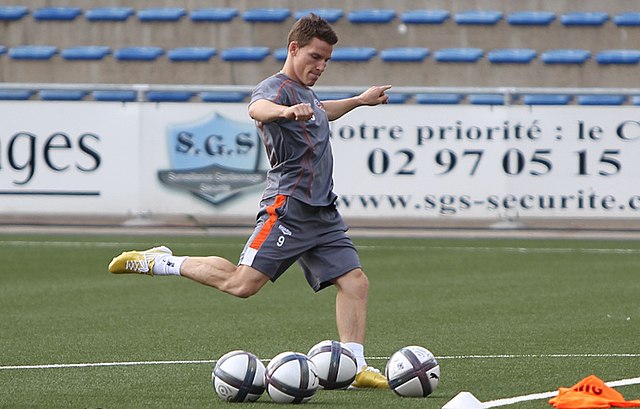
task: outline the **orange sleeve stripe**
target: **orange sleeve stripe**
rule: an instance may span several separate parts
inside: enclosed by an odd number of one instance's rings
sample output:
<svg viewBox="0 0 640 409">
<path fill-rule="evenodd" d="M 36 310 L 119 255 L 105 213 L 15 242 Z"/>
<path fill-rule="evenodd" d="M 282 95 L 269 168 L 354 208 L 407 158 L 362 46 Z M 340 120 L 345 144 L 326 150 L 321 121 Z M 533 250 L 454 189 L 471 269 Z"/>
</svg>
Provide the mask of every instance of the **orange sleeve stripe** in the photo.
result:
<svg viewBox="0 0 640 409">
<path fill-rule="evenodd" d="M 251 243 L 249 247 L 253 249 L 258 250 L 264 242 L 270 233 L 274 226 L 277 220 L 278 216 L 276 210 L 282 207 L 286 200 L 286 195 L 277 195 L 273 205 L 267 207 L 266 210 L 269 215 L 268 220 L 264 224 L 254 239 Z"/>
</svg>

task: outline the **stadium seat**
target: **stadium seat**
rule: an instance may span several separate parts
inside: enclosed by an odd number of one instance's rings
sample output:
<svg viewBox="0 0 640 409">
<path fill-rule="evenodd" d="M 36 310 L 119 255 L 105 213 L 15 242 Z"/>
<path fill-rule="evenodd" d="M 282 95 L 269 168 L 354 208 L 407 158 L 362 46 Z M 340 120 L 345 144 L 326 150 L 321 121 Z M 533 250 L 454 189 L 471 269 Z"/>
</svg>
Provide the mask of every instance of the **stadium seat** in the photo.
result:
<svg viewBox="0 0 640 409">
<path fill-rule="evenodd" d="M 411 10 L 403 12 L 400 17 L 402 23 L 409 24 L 442 24 L 451 17 L 449 11 L 440 9 L 419 9 L 417 10 Z"/>
<path fill-rule="evenodd" d="M 385 24 L 391 22 L 396 16 L 396 12 L 391 9 L 358 9 L 352 11 L 348 13 L 348 18 L 349 22 L 356 24 Z"/>
<path fill-rule="evenodd" d="M 194 95 L 194 93 L 189 91 L 148 91 L 146 94 L 147 101 L 154 102 L 188 102 Z"/>
<path fill-rule="evenodd" d="M 596 60 L 598 64 L 638 64 L 640 61 L 640 50 L 630 50 L 618 49 L 616 50 L 604 50 L 596 54 Z"/>
<path fill-rule="evenodd" d="M 184 8 L 176 7 L 162 7 L 160 8 L 151 8 L 141 9 L 137 11 L 137 16 L 140 22 L 174 22 L 178 21 L 187 14 Z"/>
<path fill-rule="evenodd" d="M 276 61 L 285 61 L 287 56 L 288 49 L 284 47 L 280 47 L 282 48 L 278 48 L 273 51 L 273 54 Z"/>
<path fill-rule="evenodd" d="M 50 20 L 57 21 L 69 21 L 73 20 L 81 14 L 82 10 L 78 7 L 42 7 L 35 10 L 34 9 L 33 16 L 34 19 L 40 21 Z"/>
<path fill-rule="evenodd" d="M 524 95 L 522 99 L 524 104 L 529 105 L 568 105 L 572 98 L 571 95 L 549 94 L 528 94 Z"/>
<path fill-rule="evenodd" d="M 430 104 L 447 105 L 458 104 L 462 101 L 463 97 L 461 94 L 443 94 L 423 93 L 419 93 L 415 95 L 416 101 L 419 104 Z"/>
<path fill-rule="evenodd" d="M 546 64 L 582 64 L 588 60 L 591 56 L 591 54 L 588 50 L 576 49 L 557 49 L 544 52 L 541 56 L 542 61 Z"/>
<path fill-rule="evenodd" d="M 110 53 L 110 48 L 107 46 L 79 46 L 75 47 L 71 47 L 63 49 L 60 53 L 63 59 L 68 60 L 101 60 Z"/>
<path fill-rule="evenodd" d="M 6 52 L 6 47 L 2 45 L 0 45 L 0 55 L 5 54 Z"/>
<path fill-rule="evenodd" d="M 455 22 L 460 25 L 494 25 L 498 23 L 503 17 L 502 12 L 495 10 L 465 10 L 467 11 L 462 11 L 455 14 L 454 17 Z"/>
<path fill-rule="evenodd" d="M 20 60 L 47 60 L 53 57 L 57 53 L 57 49 L 55 46 L 41 45 L 25 45 L 23 46 L 18 46 L 10 48 L 8 52 L 9 57 L 13 59 Z"/>
<path fill-rule="evenodd" d="M 435 60 L 439 62 L 462 62 L 466 63 L 478 61 L 483 55 L 483 50 L 476 48 L 446 48 L 435 51 L 434 56 Z"/>
<path fill-rule="evenodd" d="M 136 91 L 132 90 L 96 90 L 91 92 L 93 97 L 95 101 L 116 102 L 132 102 L 136 101 L 137 97 Z"/>
<path fill-rule="evenodd" d="M 579 105 L 621 105 L 625 103 L 627 99 L 627 97 L 623 95 L 599 95 L 580 95 L 576 98 Z"/>
<path fill-rule="evenodd" d="M 185 62 L 205 62 L 209 61 L 212 57 L 216 55 L 216 49 L 211 47 L 180 47 L 172 49 L 167 52 L 167 56 L 170 61 Z"/>
<path fill-rule="evenodd" d="M 92 22 L 105 21 L 126 21 L 130 16 L 134 14 L 133 8 L 129 7 L 102 7 L 98 8 L 93 8 L 85 11 L 84 15 L 87 20 Z"/>
<path fill-rule="evenodd" d="M 230 22 L 239 14 L 237 8 L 224 8 L 205 8 L 192 10 L 190 13 L 190 19 L 195 22 Z"/>
<path fill-rule="evenodd" d="M 377 53 L 376 49 L 371 47 L 338 47 L 333 50 L 332 61 L 337 62 L 365 62 L 371 60 Z"/>
<path fill-rule="evenodd" d="M 388 99 L 388 103 L 391 104 L 404 104 L 411 96 L 411 94 L 404 93 L 400 93 L 391 92 L 387 93 Z"/>
<path fill-rule="evenodd" d="M 640 26 L 640 12 L 624 12 L 614 16 L 614 23 L 618 26 Z"/>
<path fill-rule="evenodd" d="M 0 89 L 0 100 L 27 100 L 31 98 L 35 91 L 31 90 L 26 90 L 18 89 L 20 90 L 6 89 Z"/>
<path fill-rule="evenodd" d="M 44 89 L 39 91 L 40 99 L 48 101 L 79 101 L 84 99 L 88 92 L 83 90 L 76 90 L 52 89 L 48 90 Z"/>
<path fill-rule="evenodd" d="M 394 48 L 389 48 L 381 50 L 380 55 L 381 60 L 388 62 L 422 62 L 429 55 L 430 51 L 428 48 L 418 47 L 396 47 Z"/>
<path fill-rule="evenodd" d="M 291 11 L 287 8 L 255 8 L 246 10 L 243 14 L 244 21 L 249 22 L 272 23 L 280 23 L 286 21 L 291 15 Z"/>
<path fill-rule="evenodd" d="M 504 63 L 521 64 L 526 64 L 531 62 L 536 57 L 537 53 L 535 50 L 526 48 L 513 48 L 509 49 L 496 49 L 488 52 L 487 56 L 490 62 L 498 64 Z"/>
<path fill-rule="evenodd" d="M 640 105 L 640 96 L 633 96 L 631 100 L 631 103 L 634 105 Z"/>
<path fill-rule="evenodd" d="M 16 21 L 21 19 L 29 13 L 29 10 L 27 6 L 0 6 L 0 21 Z"/>
<path fill-rule="evenodd" d="M 144 46 L 137 47 L 125 47 L 114 50 L 114 56 L 116 60 L 123 61 L 154 61 L 160 56 L 164 54 L 164 50 L 160 47 Z"/>
<path fill-rule="evenodd" d="M 269 55 L 270 51 L 268 47 L 234 47 L 222 51 L 221 56 L 222 60 L 231 62 L 244 61 L 261 61 Z"/>
<path fill-rule="evenodd" d="M 604 24 L 609 18 L 608 14 L 604 12 L 571 12 L 561 15 L 560 19 L 561 23 L 566 26 L 600 26 Z"/>
<path fill-rule="evenodd" d="M 249 94 L 247 92 L 233 91 L 226 92 L 218 91 L 207 91 L 199 93 L 203 102 L 215 102 L 228 103 L 243 102 Z"/>
<path fill-rule="evenodd" d="M 316 94 L 321 101 L 334 100 L 338 100 L 343 99 L 350 98 L 356 95 L 355 93 L 345 92 L 317 92 Z"/>
<path fill-rule="evenodd" d="M 501 94 L 473 94 L 468 96 L 469 102 L 473 105 L 505 105 L 505 95 Z"/>
<path fill-rule="evenodd" d="M 300 10 L 295 13 L 295 18 L 299 19 L 302 17 L 312 13 L 317 15 L 325 19 L 330 23 L 334 23 L 338 21 L 342 18 L 344 14 L 343 10 L 335 8 L 315 8 L 313 9 L 308 9 Z"/>
<path fill-rule="evenodd" d="M 555 12 L 549 11 L 520 11 L 511 13 L 507 16 L 507 20 L 508 24 L 512 25 L 523 26 L 547 26 L 551 24 L 556 18 Z"/>
</svg>

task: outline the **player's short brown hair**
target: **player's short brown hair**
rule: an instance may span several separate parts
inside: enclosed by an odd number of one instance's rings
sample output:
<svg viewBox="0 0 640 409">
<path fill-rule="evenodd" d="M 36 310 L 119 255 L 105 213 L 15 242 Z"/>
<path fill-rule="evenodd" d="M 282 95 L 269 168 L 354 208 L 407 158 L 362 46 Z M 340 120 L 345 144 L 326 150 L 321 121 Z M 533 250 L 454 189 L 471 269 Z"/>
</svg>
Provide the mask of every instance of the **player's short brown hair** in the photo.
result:
<svg viewBox="0 0 640 409">
<path fill-rule="evenodd" d="M 337 35 L 327 20 L 315 14 L 312 13 L 299 19 L 292 27 L 289 33 L 287 46 L 294 41 L 298 42 L 299 47 L 303 47 L 309 44 L 313 38 L 317 38 L 331 45 L 335 45 L 338 41 Z"/>
</svg>

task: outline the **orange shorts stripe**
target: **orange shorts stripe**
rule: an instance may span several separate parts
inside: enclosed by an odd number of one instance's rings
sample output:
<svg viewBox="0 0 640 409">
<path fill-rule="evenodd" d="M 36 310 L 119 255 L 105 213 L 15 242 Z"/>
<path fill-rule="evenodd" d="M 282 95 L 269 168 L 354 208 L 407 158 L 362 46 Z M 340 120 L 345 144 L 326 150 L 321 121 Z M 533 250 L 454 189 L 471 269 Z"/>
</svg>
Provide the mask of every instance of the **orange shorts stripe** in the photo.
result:
<svg viewBox="0 0 640 409">
<path fill-rule="evenodd" d="M 264 242 L 270 233 L 274 226 L 277 220 L 278 216 L 276 211 L 283 206 L 286 200 L 287 196 L 282 195 L 278 195 L 272 205 L 266 208 L 267 213 L 270 215 L 269 217 L 251 243 L 249 247 L 253 249 L 258 250 Z"/>
</svg>

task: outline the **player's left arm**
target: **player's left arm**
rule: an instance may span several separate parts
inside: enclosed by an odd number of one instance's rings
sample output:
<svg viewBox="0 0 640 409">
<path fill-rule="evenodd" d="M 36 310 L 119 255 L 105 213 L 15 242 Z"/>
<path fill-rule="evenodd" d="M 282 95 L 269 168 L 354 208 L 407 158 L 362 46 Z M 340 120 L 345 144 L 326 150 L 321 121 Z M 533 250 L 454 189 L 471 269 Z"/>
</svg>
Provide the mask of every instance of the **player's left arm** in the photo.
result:
<svg viewBox="0 0 640 409">
<path fill-rule="evenodd" d="M 339 100 L 334 100 L 324 101 L 323 104 L 329 120 L 332 121 L 342 117 L 343 115 L 360 106 L 373 106 L 381 104 L 386 104 L 388 101 L 388 96 L 384 93 L 392 87 L 391 85 L 384 85 L 382 86 L 372 86 L 361 94 L 353 97 Z"/>
</svg>

